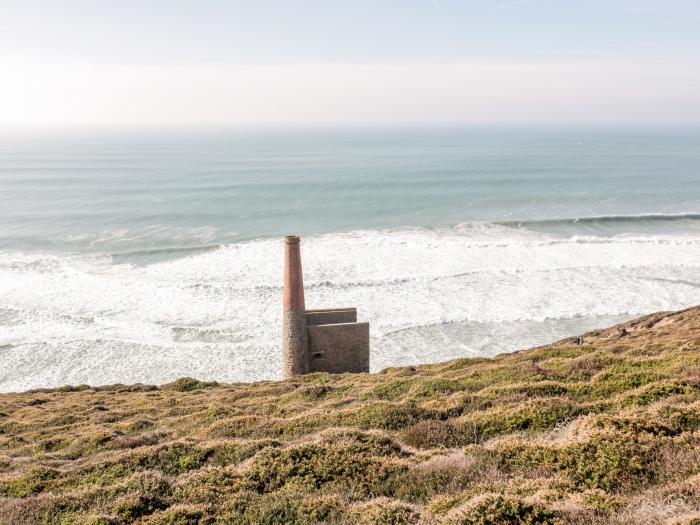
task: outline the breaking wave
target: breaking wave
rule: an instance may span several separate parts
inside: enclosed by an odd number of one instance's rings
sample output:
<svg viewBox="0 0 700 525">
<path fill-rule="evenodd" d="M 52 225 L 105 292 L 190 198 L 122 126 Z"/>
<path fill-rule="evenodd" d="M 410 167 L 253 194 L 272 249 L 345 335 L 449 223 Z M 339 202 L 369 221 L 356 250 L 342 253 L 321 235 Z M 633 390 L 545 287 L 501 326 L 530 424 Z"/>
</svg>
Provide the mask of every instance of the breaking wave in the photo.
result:
<svg viewBox="0 0 700 525">
<path fill-rule="evenodd" d="M 357 306 L 360 318 L 371 322 L 372 370 L 471 355 L 490 355 L 538 344 L 652 311 L 678 309 L 700 302 L 700 234 L 609 235 L 563 235 L 530 229 L 525 222 L 468 223 L 452 227 L 354 231 L 311 236 L 302 240 L 307 307 Z M 246 381 L 278 377 L 281 303 L 281 241 L 277 238 L 186 248 L 150 263 L 126 256 L 0 252 L 0 390 L 18 390 L 71 383 L 164 382 L 186 375 L 225 381 Z M 700 214 L 605 217 L 566 220 L 568 224 L 625 221 L 699 221 Z"/>
<path fill-rule="evenodd" d="M 652 214 L 630 215 L 621 215 L 599 216 L 575 218 L 558 218 L 534 220 L 502 221 L 495 223 L 509 226 L 520 226 L 525 227 L 540 224 L 609 224 L 662 222 L 689 221 L 700 221 L 700 214 L 692 213 L 685 213 L 681 214 Z"/>
</svg>

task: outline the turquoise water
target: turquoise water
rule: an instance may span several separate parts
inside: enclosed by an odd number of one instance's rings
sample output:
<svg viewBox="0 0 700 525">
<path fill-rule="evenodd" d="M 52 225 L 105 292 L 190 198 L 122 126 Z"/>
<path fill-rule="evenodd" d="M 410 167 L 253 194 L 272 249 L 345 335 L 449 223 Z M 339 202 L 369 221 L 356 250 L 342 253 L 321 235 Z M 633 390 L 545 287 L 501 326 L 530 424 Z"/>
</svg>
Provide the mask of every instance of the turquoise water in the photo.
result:
<svg viewBox="0 0 700 525">
<path fill-rule="evenodd" d="M 1 249 L 47 249 L 117 253 L 214 245 L 295 232 L 305 235 L 358 229 L 450 225 L 473 221 L 530 221 L 533 228 L 557 226 L 551 222 L 539 226 L 534 221 L 649 214 L 686 214 L 700 211 L 700 130 L 635 131 L 621 130 L 487 129 L 445 131 L 346 131 L 285 133 L 83 137 L 4 141 L 0 150 L 1 205 L 0 240 Z M 676 226 L 668 221 L 663 225 L 623 225 L 603 221 L 570 228 L 570 232 Z M 682 227 L 694 227 L 695 216 Z"/>
<path fill-rule="evenodd" d="M 510 351 L 659 309 L 679 308 L 700 302 L 700 128 L 615 129 L 571 128 L 477 128 L 457 130 L 410 130 L 182 133 L 76 136 L 3 136 L 0 141 L 0 365 L 0 390 L 81 382 L 162 382 L 184 375 L 223 380 L 249 380 L 276 377 L 279 364 L 278 347 L 281 256 L 280 235 L 302 234 L 309 307 L 358 305 L 361 317 L 372 322 L 373 368 Z"/>
</svg>

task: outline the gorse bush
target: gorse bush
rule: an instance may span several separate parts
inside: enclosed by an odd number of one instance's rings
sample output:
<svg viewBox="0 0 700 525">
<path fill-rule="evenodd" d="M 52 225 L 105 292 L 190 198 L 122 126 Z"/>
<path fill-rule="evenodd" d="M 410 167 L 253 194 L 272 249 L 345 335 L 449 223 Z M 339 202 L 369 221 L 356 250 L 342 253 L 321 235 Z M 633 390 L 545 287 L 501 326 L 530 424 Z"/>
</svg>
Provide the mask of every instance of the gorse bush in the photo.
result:
<svg viewBox="0 0 700 525">
<path fill-rule="evenodd" d="M 342 492 L 354 498 L 365 498 L 391 494 L 397 478 L 406 473 L 407 467 L 403 464 L 384 461 L 368 454 L 352 452 L 340 447 L 325 446 L 311 444 L 284 450 L 267 450 L 255 457 L 251 466 L 244 478 L 250 481 L 253 489 L 259 492 L 270 492 L 289 485 L 300 486 L 311 489 L 321 489 L 328 485 L 338 488 L 342 488 Z"/>
<path fill-rule="evenodd" d="M 402 438 L 405 443 L 411 446 L 419 448 L 452 448 L 469 443 L 474 438 L 466 430 L 466 425 L 458 425 L 450 421 L 432 420 L 424 420 L 409 427 L 402 434 Z"/>
<path fill-rule="evenodd" d="M 523 444 L 502 443 L 497 448 L 503 466 L 517 470 L 523 468 L 546 468 L 559 472 L 565 476 L 567 480 L 580 489 L 595 488 L 614 492 L 638 483 L 653 481 L 655 455 L 660 444 L 655 441 L 643 444 L 627 436 L 603 435 L 593 440 L 564 446 L 534 446 Z"/>
<path fill-rule="evenodd" d="M 211 388 L 215 387 L 219 383 L 213 382 L 208 382 L 200 381 L 192 378 L 184 377 L 186 378 L 181 378 L 172 383 L 163 386 L 164 389 L 170 388 L 176 391 L 181 392 L 188 392 L 207 388 Z"/>
<path fill-rule="evenodd" d="M 520 500 L 499 496 L 490 497 L 475 505 L 471 509 L 462 511 L 452 523 L 456 525 L 488 525 L 492 524 L 533 525 L 554 525 L 563 523 L 553 513 L 540 506 L 525 503 Z"/>
</svg>

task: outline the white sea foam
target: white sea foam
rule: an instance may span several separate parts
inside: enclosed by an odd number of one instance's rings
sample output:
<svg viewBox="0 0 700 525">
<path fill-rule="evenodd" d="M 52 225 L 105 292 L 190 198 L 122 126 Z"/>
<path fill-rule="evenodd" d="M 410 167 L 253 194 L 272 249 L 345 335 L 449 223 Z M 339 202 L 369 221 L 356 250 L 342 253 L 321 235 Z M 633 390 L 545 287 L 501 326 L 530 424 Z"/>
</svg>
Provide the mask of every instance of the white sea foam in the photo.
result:
<svg viewBox="0 0 700 525">
<path fill-rule="evenodd" d="M 302 239 L 307 307 L 358 306 L 360 318 L 372 322 L 372 370 L 392 366 L 509 351 L 652 311 L 677 309 L 700 302 L 700 236 L 671 236 L 562 237 L 490 224 L 466 224 L 451 228 L 361 231 L 323 235 Z M 279 238 L 238 243 L 177 259 L 143 266 L 116 263 L 111 257 L 0 253 L 0 391 L 81 383 L 147 382 L 161 383 L 186 375 L 225 381 L 237 381 L 276 378 L 279 368 L 282 245 Z"/>
</svg>

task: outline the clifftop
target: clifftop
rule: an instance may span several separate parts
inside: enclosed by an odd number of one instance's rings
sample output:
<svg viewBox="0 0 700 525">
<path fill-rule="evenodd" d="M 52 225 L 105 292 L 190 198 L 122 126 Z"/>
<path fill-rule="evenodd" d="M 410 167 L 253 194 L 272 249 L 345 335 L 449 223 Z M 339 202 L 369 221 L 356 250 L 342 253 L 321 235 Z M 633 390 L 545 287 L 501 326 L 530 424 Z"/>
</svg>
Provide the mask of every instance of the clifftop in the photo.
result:
<svg viewBox="0 0 700 525">
<path fill-rule="evenodd" d="M 488 359 L 463 359 L 432 365 L 388 369 L 376 375 L 310 375 L 279 382 L 225 385 L 182 379 L 163 387 L 143 386 L 73 387 L 0 395 L 0 523 L 377 523 L 690 523 L 700 519 L 700 306 L 679 312 L 656 314 L 584 335 L 582 345 L 574 337 L 546 346 Z"/>
</svg>

